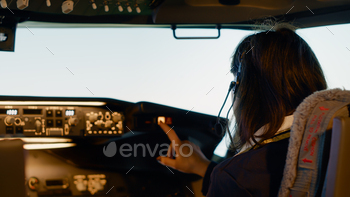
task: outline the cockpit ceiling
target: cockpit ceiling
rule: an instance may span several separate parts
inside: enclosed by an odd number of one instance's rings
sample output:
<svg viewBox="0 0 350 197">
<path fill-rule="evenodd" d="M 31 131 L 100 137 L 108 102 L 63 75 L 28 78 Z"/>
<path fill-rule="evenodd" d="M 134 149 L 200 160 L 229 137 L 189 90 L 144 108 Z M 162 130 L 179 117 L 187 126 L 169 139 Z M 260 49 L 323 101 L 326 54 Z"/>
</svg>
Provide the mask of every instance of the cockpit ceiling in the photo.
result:
<svg viewBox="0 0 350 197">
<path fill-rule="evenodd" d="M 179 25 L 210 27 L 214 25 L 220 25 L 225 28 L 248 29 L 261 19 L 273 16 L 281 20 L 294 22 L 298 26 L 302 28 L 309 27 L 335 24 L 350 23 L 350 0 L 242 0 L 133 0 L 67 0 L 74 3 L 72 11 L 67 10 L 63 14 L 63 5 L 68 1 L 62 0 L 0 0 L 7 2 L 8 8 L 0 8 L 0 20 L 2 16 L 9 17 L 14 17 L 20 22 L 26 21 L 35 22 L 45 22 L 41 26 L 58 27 L 71 26 L 73 23 L 75 27 L 82 26 L 97 27 L 101 26 L 108 27 L 114 27 L 120 25 L 124 27 L 128 25 L 140 26 L 163 27 L 174 24 Z M 35 27 L 36 23 L 26 23 Z M 25 2 L 29 2 L 27 8 Z"/>
</svg>

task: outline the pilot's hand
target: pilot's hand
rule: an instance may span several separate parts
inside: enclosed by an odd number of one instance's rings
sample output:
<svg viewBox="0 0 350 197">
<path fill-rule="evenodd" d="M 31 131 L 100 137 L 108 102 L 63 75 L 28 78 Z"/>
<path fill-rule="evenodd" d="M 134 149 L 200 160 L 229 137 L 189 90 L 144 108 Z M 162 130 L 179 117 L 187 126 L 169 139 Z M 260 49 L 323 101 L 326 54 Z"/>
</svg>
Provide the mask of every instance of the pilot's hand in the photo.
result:
<svg viewBox="0 0 350 197">
<path fill-rule="evenodd" d="M 160 122 L 160 126 L 167 135 L 171 142 L 167 153 L 167 157 L 160 156 L 156 159 L 162 164 L 185 173 L 193 173 L 204 177 L 205 173 L 210 162 L 204 155 L 200 149 L 197 145 L 189 141 L 181 141 L 178 137 L 174 130 L 170 128 L 167 124 Z M 174 154 L 175 151 L 175 156 Z"/>
</svg>

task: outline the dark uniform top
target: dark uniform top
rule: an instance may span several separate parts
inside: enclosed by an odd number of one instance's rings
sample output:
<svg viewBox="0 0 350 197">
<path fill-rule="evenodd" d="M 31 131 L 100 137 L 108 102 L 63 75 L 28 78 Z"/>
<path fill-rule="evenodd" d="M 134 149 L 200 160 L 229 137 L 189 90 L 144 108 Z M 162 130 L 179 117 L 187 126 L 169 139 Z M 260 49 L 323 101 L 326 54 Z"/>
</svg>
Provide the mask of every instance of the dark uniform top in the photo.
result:
<svg viewBox="0 0 350 197">
<path fill-rule="evenodd" d="M 281 181 L 284 169 L 289 141 L 289 137 L 278 141 L 269 143 L 257 148 L 225 160 L 219 164 L 212 162 L 209 165 L 203 180 L 202 193 L 209 197 L 218 196 L 222 197 L 227 196 L 236 196 L 243 197 L 258 196 L 260 197 L 277 196 Z"/>
</svg>

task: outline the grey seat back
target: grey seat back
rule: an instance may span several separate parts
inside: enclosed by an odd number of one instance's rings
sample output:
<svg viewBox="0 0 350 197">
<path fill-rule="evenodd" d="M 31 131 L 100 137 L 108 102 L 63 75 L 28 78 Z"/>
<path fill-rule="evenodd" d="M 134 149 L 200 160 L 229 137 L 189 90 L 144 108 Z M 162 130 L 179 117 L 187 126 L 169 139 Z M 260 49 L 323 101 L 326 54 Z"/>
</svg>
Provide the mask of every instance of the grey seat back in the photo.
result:
<svg viewBox="0 0 350 197">
<path fill-rule="evenodd" d="M 349 196 L 350 182 L 350 121 L 350 117 L 336 117 L 333 121 L 333 125 L 331 142 L 330 155 L 328 164 L 327 175 L 325 181 L 323 195 L 321 196 L 332 197 L 338 197 Z"/>
</svg>

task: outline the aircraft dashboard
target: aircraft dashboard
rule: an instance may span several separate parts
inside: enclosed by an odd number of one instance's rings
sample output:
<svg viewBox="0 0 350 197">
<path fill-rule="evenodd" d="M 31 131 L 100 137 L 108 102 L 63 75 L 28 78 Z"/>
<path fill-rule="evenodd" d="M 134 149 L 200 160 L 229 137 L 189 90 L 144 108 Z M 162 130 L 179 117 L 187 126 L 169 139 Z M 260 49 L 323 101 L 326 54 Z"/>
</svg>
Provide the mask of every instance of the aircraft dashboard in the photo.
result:
<svg viewBox="0 0 350 197">
<path fill-rule="evenodd" d="M 77 196 L 195 196 L 192 184 L 201 178 L 197 175 L 185 174 L 159 164 L 156 159 L 159 155 L 165 155 L 170 141 L 158 125 L 158 121 L 163 121 L 175 129 L 182 140 L 190 140 L 196 143 L 207 157 L 211 159 L 215 148 L 222 138 L 221 134 L 215 132 L 216 117 L 148 102 L 132 103 L 113 99 L 101 98 L 84 98 L 0 96 L 0 141 L 22 140 L 25 153 L 24 161 L 25 171 L 25 185 L 24 189 L 28 197 Z M 18 162 L 18 157 L 9 158 Z"/>
</svg>

